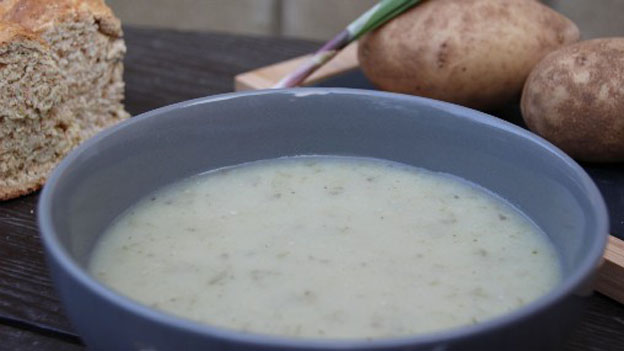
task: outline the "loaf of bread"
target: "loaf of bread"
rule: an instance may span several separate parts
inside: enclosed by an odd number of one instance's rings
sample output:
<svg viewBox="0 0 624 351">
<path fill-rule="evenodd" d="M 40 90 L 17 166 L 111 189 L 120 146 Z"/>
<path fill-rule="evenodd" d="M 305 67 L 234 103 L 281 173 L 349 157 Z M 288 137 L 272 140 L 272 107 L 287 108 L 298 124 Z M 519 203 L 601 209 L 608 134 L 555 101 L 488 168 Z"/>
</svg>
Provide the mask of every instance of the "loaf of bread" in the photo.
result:
<svg viewBox="0 0 624 351">
<path fill-rule="evenodd" d="M 54 166 L 74 147 L 102 129 L 128 117 L 122 103 L 124 91 L 122 60 L 126 50 L 120 22 L 102 0 L 0 0 L 0 200 L 10 199 L 39 189 Z"/>
</svg>

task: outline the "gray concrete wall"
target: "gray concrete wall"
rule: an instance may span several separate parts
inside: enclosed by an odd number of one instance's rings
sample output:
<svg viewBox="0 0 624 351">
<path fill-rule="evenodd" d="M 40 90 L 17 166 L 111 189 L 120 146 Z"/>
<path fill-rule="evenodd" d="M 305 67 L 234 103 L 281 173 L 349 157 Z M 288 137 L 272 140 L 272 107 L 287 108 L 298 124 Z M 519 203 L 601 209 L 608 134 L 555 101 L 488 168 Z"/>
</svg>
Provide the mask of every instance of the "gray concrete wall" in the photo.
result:
<svg viewBox="0 0 624 351">
<path fill-rule="evenodd" d="M 376 0 L 106 0 L 123 22 L 129 24 L 183 29 L 224 31 L 238 33 L 264 35 L 281 35 L 320 40 L 328 39 L 360 14 L 377 2 Z M 578 24 L 585 38 L 604 36 L 624 35 L 624 0 L 542 0 L 546 3 L 568 16 Z"/>
<path fill-rule="evenodd" d="M 581 30 L 582 36 L 585 39 L 609 36 L 624 36 L 624 0 L 546 0 L 545 3 L 561 12 L 576 23 Z"/>
<path fill-rule="evenodd" d="M 106 0 L 107 3 L 125 24 L 162 27 L 180 29 L 205 30 L 214 30 L 238 33 L 279 34 L 279 22 L 274 18 L 281 5 L 279 0 Z"/>
<path fill-rule="evenodd" d="M 125 24 L 162 27 L 180 29 L 225 31 L 236 33 L 266 35 L 281 35 L 321 40 L 327 39 L 342 29 L 352 20 L 375 4 L 377 0 L 105 0 Z"/>
</svg>

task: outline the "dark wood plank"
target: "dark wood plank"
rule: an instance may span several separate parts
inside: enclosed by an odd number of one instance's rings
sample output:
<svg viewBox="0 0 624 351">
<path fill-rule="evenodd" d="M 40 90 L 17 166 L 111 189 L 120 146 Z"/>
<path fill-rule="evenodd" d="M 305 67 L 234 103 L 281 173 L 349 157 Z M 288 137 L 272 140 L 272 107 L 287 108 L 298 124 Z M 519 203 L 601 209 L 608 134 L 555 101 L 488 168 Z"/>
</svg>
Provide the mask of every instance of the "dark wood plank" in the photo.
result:
<svg viewBox="0 0 624 351">
<path fill-rule="evenodd" d="M 606 164 L 594 164 L 586 163 L 582 165 L 599 188 L 608 208 L 610 220 L 610 230 L 612 235 L 624 240 L 624 163 Z"/>
<path fill-rule="evenodd" d="M 126 103 L 128 111 L 135 114 L 173 103 L 193 98 L 233 91 L 233 78 L 236 74 L 310 52 L 318 47 L 318 43 L 308 41 L 259 37 L 249 37 L 225 34 L 184 32 L 127 28 L 125 34 L 128 50 L 126 61 Z"/>
<path fill-rule="evenodd" d="M 70 329 L 67 321 L 63 314 L 50 282 L 44 260 L 43 252 L 40 242 L 35 220 L 36 194 L 0 204 L 0 316 L 39 324 L 52 326 L 66 331 Z"/>
<path fill-rule="evenodd" d="M 48 336 L 22 329 L 4 325 L 0 325 L 0 351 L 40 351 L 44 350 L 65 351 L 78 351 L 86 349 L 83 345 Z"/>
<path fill-rule="evenodd" d="M 595 294 L 590 300 L 586 310 L 584 312 L 582 321 L 572 334 L 566 345 L 565 351 L 609 351 L 624 350 L 624 306 L 600 294 Z"/>
</svg>

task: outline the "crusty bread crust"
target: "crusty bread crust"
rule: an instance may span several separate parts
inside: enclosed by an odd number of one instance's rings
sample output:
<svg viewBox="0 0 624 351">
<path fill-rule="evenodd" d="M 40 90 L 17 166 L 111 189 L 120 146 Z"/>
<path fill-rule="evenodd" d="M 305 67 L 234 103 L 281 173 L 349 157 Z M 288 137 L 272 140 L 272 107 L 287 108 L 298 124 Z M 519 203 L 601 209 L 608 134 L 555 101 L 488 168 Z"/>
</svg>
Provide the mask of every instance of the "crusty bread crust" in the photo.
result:
<svg viewBox="0 0 624 351">
<path fill-rule="evenodd" d="M 0 201 L 10 200 L 22 196 L 27 195 L 40 189 L 44 184 L 47 178 L 41 177 L 36 179 L 30 180 L 18 186 L 6 186 L 0 185 Z"/>
<path fill-rule="evenodd" d="M 107 35 L 115 37 L 122 37 L 121 23 L 114 15 L 109 7 L 101 0 L 4 0 L 0 2 L 0 14 L 2 21 L 17 24 L 30 31 L 36 33 L 40 33 L 56 23 L 67 19 L 82 13 L 87 13 L 93 16 L 98 23 L 101 32 Z"/>
<path fill-rule="evenodd" d="M 47 44 L 38 36 L 30 31 L 26 30 L 21 26 L 13 23 L 0 21 L 0 45 L 3 45 L 15 40 L 26 41 L 32 41 L 44 46 L 47 47 Z"/>
</svg>

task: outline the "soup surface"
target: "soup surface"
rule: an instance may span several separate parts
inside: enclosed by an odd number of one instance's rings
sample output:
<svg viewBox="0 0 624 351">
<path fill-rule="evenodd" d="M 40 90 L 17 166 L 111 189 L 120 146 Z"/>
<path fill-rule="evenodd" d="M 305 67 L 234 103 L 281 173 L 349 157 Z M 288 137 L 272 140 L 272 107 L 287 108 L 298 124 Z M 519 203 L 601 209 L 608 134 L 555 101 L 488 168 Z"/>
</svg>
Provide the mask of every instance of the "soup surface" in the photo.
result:
<svg viewBox="0 0 624 351">
<path fill-rule="evenodd" d="M 176 315 L 213 325 L 258 333 L 314 338 L 380 338 L 421 333 L 477 323 L 522 306 L 549 291 L 560 280 L 560 268 L 555 252 L 542 232 L 514 208 L 486 191 L 457 178 L 391 162 L 364 158 L 322 157 L 288 158 L 258 162 L 211 172 L 191 178 L 152 194 L 130 209 L 113 224 L 97 243 L 90 266 L 93 275 L 110 287 L 142 303 Z"/>
</svg>

